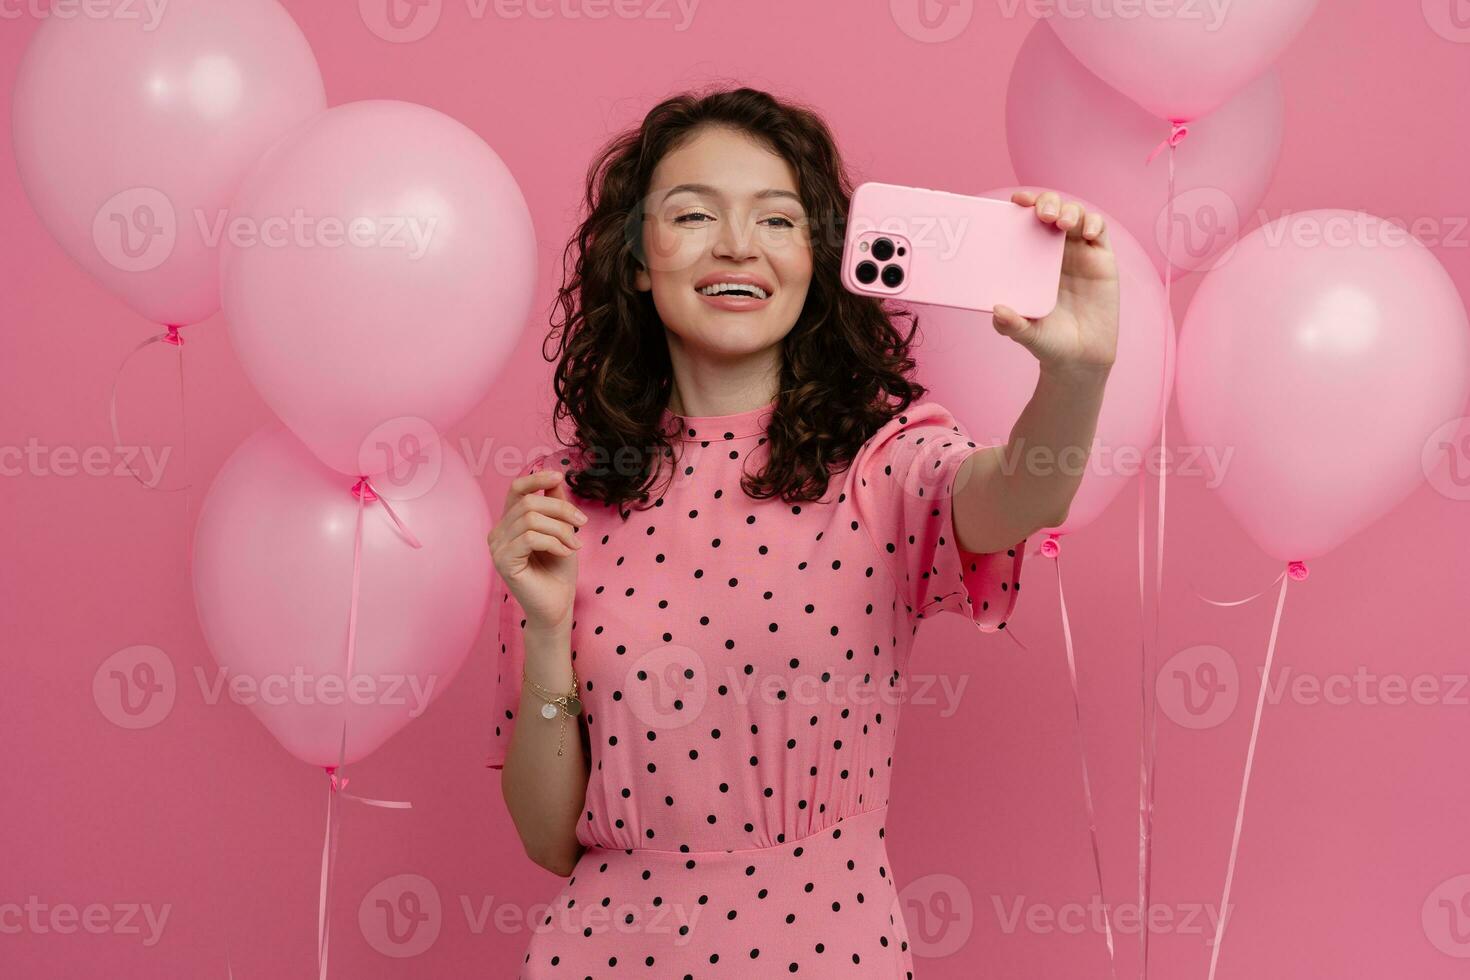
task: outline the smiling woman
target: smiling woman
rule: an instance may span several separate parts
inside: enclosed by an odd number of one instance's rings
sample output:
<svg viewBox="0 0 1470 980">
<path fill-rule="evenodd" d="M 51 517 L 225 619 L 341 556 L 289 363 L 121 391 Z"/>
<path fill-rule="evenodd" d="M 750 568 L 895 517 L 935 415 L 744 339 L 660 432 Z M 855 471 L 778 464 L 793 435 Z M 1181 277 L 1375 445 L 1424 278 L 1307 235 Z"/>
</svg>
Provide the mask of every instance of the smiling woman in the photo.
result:
<svg viewBox="0 0 1470 980">
<path fill-rule="evenodd" d="M 589 169 L 586 217 L 571 243 L 555 328 L 557 420 L 572 422 L 564 453 L 535 460 L 513 481 L 490 545 L 501 578 L 499 679 L 489 766 L 502 768 L 502 791 L 528 856 L 569 879 L 536 929 L 520 973 L 523 980 L 568 976 L 720 977 L 733 973 L 889 979 L 912 977 L 913 963 L 883 836 L 904 677 L 918 624 L 943 610 L 965 616 L 984 632 L 1003 629 L 1015 605 L 1026 537 L 1050 515 L 1047 493 L 1021 493 L 911 378 L 912 316 L 843 289 L 838 268 L 851 185 L 827 128 L 814 113 L 749 88 L 669 99 L 606 148 Z M 989 552 L 966 551 L 960 540 L 996 542 Z M 1032 512 L 1009 501 L 1042 500 Z"/>
</svg>

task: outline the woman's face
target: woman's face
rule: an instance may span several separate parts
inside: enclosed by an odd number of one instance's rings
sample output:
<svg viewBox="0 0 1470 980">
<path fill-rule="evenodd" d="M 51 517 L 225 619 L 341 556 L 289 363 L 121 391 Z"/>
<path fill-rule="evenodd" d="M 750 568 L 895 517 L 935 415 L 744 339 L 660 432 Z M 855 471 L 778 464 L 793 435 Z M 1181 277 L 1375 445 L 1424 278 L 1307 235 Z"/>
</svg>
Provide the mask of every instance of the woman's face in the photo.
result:
<svg viewBox="0 0 1470 980">
<path fill-rule="evenodd" d="M 637 270 L 636 288 L 652 291 L 655 306 L 674 343 L 690 353 L 722 359 L 759 353 L 779 343 L 794 325 L 804 305 L 813 267 L 807 217 L 798 194 L 795 172 L 783 158 L 742 133 L 723 127 L 706 127 L 684 145 L 666 155 L 656 167 L 643 208 L 642 243 L 649 267 Z"/>
</svg>

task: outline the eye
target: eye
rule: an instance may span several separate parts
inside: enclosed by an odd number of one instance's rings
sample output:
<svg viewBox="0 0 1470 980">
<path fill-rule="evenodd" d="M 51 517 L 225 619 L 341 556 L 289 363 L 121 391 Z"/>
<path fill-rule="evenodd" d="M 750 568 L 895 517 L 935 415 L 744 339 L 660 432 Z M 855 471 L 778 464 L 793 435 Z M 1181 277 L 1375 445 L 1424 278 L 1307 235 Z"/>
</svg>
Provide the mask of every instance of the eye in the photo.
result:
<svg viewBox="0 0 1470 980">
<path fill-rule="evenodd" d="M 677 216 L 673 221 L 677 224 L 686 223 L 695 223 L 686 219 L 707 218 L 713 217 L 701 212 L 692 212 Z"/>
<path fill-rule="evenodd" d="M 776 226 L 778 227 L 794 228 L 795 224 L 789 219 L 783 216 L 778 215 L 764 220 L 778 222 L 782 223 Z"/>
</svg>

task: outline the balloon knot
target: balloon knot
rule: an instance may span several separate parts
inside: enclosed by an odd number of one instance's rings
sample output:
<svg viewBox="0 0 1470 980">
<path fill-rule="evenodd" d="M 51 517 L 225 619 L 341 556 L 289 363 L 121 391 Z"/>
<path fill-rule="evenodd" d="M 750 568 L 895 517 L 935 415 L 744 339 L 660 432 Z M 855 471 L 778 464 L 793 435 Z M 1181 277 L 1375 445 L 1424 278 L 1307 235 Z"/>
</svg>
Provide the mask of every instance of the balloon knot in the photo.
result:
<svg viewBox="0 0 1470 980">
<path fill-rule="evenodd" d="M 1288 573 L 1292 580 L 1297 581 L 1302 581 L 1308 578 L 1309 571 L 1304 561 L 1291 561 L 1288 565 Z"/>
<path fill-rule="evenodd" d="M 378 499 L 366 476 L 361 476 L 352 488 L 352 493 L 366 503 L 370 503 Z"/>
<path fill-rule="evenodd" d="M 1059 540 L 1059 535 L 1053 532 L 1049 534 L 1047 538 L 1040 546 L 1040 553 L 1047 558 L 1057 558 L 1060 549 Z"/>
<path fill-rule="evenodd" d="M 329 778 L 332 792 L 345 791 L 350 781 L 350 777 L 339 777 L 336 773 L 336 767 L 324 767 Z"/>
<path fill-rule="evenodd" d="M 181 346 L 183 342 L 183 338 L 179 334 L 181 327 L 175 324 L 166 324 L 167 335 L 163 338 L 164 342 L 177 346 Z"/>
</svg>

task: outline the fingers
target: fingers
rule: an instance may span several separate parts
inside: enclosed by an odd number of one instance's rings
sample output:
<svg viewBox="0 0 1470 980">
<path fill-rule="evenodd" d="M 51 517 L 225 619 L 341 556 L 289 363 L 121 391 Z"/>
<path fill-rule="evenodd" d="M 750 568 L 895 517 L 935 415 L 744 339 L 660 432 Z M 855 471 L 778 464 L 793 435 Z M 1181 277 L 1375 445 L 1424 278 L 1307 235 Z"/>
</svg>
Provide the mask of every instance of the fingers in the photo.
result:
<svg viewBox="0 0 1470 980">
<path fill-rule="evenodd" d="M 1012 202 L 1028 206 L 1034 205 L 1038 219 L 1068 233 L 1069 237 L 1100 243 L 1106 227 L 1105 218 L 1098 212 L 1090 212 L 1078 201 L 1063 201 L 1059 192 L 1049 190 L 1038 192 L 1026 190 L 1013 192 Z"/>
<path fill-rule="evenodd" d="M 533 530 L 522 533 L 507 543 L 506 558 L 523 559 L 534 552 L 550 553 L 560 557 L 569 557 L 574 554 L 574 550 L 557 537 L 543 532 Z"/>
<path fill-rule="evenodd" d="M 529 531 L 537 532 L 554 537 L 560 540 L 568 547 L 575 550 L 581 548 L 583 543 L 570 523 L 534 510 L 527 510 L 514 517 L 507 526 L 505 533 L 507 539 L 512 540 Z"/>
<path fill-rule="evenodd" d="M 515 478 L 511 483 L 508 489 L 503 510 L 505 514 L 525 496 L 543 490 L 548 490 L 563 481 L 563 474 L 557 469 L 548 469 Z"/>
<path fill-rule="evenodd" d="M 1032 329 L 1034 322 L 1022 316 L 1013 309 L 1007 306 L 997 304 L 993 312 L 993 324 L 997 333 L 1015 340 L 1024 344 L 1029 338 L 1028 332 Z"/>
</svg>

